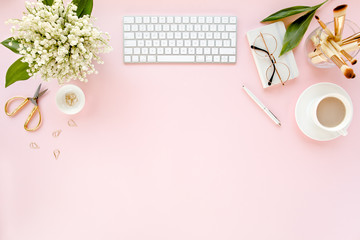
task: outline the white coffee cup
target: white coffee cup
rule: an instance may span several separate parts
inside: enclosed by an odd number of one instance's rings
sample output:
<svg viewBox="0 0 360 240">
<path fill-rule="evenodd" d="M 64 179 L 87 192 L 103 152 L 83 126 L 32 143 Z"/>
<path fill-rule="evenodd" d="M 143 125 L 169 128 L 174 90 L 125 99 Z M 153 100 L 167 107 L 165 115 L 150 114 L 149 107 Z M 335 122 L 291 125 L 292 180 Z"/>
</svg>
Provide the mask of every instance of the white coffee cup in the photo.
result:
<svg viewBox="0 0 360 240">
<path fill-rule="evenodd" d="M 319 127 L 327 131 L 332 132 L 336 132 L 343 136 L 348 135 L 347 128 L 350 123 L 352 119 L 353 113 L 353 107 L 351 102 L 344 96 L 338 93 L 330 93 L 321 96 L 315 100 L 312 109 L 312 118 L 315 124 Z"/>
</svg>

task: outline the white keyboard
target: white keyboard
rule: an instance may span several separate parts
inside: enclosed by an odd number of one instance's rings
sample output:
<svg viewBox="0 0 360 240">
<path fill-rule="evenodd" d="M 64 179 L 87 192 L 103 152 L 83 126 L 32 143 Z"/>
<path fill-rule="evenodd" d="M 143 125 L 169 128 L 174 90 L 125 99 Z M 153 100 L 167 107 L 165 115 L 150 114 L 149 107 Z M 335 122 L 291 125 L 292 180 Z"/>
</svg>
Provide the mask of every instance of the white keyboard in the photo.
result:
<svg viewBox="0 0 360 240">
<path fill-rule="evenodd" d="M 237 40 L 237 19 L 233 16 L 125 16 L 123 19 L 123 43 L 124 49 L 123 53 L 125 63 L 235 63 L 237 50 L 236 46 Z"/>
</svg>

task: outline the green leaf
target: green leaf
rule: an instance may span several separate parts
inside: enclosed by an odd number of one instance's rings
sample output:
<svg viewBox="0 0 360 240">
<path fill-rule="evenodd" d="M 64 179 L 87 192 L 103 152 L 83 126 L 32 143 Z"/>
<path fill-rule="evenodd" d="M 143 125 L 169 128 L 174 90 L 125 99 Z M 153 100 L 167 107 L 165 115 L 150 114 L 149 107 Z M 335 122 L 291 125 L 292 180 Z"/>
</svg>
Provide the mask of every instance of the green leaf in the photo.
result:
<svg viewBox="0 0 360 240">
<path fill-rule="evenodd" d="M 18 81 L 25 80 L 29 79 L 30 77 L 27 71 L 25 70 L 29 69 L 29 67 L 28 63 L 25 63 L 21 61 L 23 58 L 23 57 L 19 59 L 12 64 L 7 71 L 6 76 L 5 88 L 6 87 L 7 87 L 14 83 Z"/>
<path fill-rule="evenodd" d="M 54 1 L 55 0 L 42 0 L 42 1 L 45 5 L 52 6 Z"/>
<path fill-rule="evenodd" d="M 315 6 L 309 7 L 311 6 L 296 6 L 283 9 L 269 16 L 261 21 L 262 22 L 266 22 L 279 20 L 283 18 L 284 18 L 297 14 L 314 10 L 316 10 L 328 1 L 329 0 L 327 0 L 322 3 Z"/>
<path fill-rule="evenodd" d="M 273 14 L 272 14 L 261 21 L 262 22 L 266 22 L 279 20 L 286 17 L 294 15 L 300 13 L 304 12 L 309 11 L 313 8 L 309 6 L 293 6 L 295 7 L 291 7 L 283 9 Z"/>
<path fill-rule="evenodd" d="M 84 16 L 85 15 L 91 15 L 91 14 L 93 7 L 93 0 L 73 0 L 72 3 L 78 7 L 77 10 L 77 16 L 80 18 Z"/>
<path fill-rule="evenodd" d="M 300 42 L 306 31 L 311 21 L 315 14 L 316 10 L 317 9 L 314 9 L 302 16 L 297 19 L 292 23 L 290 25 L 286 31 L 283 42 L 283 46 L 281 51 L 280 56 L 291 50 L 297 46 Z"/>
<path fill-rule="evenodd" d="M 15 53 L 19 54 L 18 47 L 19 49 L 19 42 L 13 38 L 11 37 L 7 39 L 0 43 Z"/>
</svg>

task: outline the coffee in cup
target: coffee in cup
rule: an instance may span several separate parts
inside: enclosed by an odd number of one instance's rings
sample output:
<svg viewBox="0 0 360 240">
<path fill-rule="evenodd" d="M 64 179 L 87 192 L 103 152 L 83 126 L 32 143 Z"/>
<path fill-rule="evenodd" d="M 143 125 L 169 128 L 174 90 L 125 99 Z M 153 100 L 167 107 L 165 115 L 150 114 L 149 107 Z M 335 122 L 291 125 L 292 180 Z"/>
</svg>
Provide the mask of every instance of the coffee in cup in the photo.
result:
<svg viewBox="0 0 360 240">
<path fill-rule="evenodd" d="M 341 95 L 336 93 L 330 93 L 332 94 L 327 94 L 319 98 L 315 101 L 313 115 L 313 119 L 316 125 L 325 130 L 332 132 L 337 132 L 344 136 L 348 134 L 346 129 L 352 119 L 353 111 L 351 102 L 348 99 Z"/>
</svg>

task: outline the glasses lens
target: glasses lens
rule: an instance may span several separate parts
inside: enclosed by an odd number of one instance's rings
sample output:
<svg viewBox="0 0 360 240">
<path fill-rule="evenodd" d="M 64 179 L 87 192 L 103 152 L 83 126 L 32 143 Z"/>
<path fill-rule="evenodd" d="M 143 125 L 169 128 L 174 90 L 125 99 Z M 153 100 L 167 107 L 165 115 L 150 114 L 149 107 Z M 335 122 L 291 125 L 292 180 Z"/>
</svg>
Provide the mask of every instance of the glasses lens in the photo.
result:
<svg viewBox="0 0 360 240">
<path fill-rule="evenodd" d="M 253 45 L 257 47 L 265 50 L 272 54 L 276 51 L 277 47 L 277 42 L 274 36 L 270 34 L 264 33 L 263 32 L 262 36 L 260 35 L 256 38 Z M 268 57 L 267 53 L 259 50 L 255 50 L 255 51 L 258 56 L 267 58 Z M 264 42 L 265 40 L 265 44 Z"/>
<path fill-rule="evenodd" d="M 289 79 L 290 75 L 289 67 L 285 64 L 278 62 L 279 63 L 272 64 L 268 67 L 266 71 L 266 75 L 268 82 L 272 85 L 279 83 L 284 83 Z M 275 66 L 275 70 L 274 68 Z"/>
</svg>

